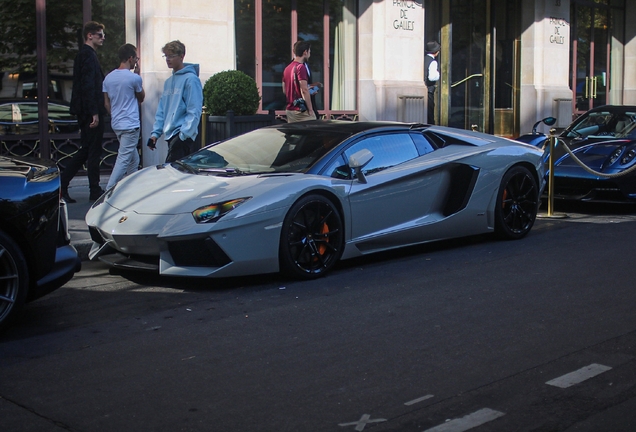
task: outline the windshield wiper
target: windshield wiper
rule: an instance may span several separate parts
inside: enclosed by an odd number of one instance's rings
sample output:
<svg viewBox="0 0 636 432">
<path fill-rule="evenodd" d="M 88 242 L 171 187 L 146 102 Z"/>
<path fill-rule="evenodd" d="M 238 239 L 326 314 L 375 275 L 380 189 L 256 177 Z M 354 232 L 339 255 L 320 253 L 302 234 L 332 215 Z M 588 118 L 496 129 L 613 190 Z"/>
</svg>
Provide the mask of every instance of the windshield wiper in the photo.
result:
<svg viewBox="0 0 636 432">
<path fill-rule="evenodd" d="M 200 168 L 196 171 L 198 172 L 202 172 L 215 174 L 232 176 L 235 175 L 241 175 L 246 174 L 237 168 Z"/>
<path fill-rule="evenodd" d="M 177 160 L 173 162 L 181 167 L 194 174 L 198 173 L 197 172 L 197 170 L 191 166 L 185 163 L 180 161 L 181 160 Z"/>
</svg>

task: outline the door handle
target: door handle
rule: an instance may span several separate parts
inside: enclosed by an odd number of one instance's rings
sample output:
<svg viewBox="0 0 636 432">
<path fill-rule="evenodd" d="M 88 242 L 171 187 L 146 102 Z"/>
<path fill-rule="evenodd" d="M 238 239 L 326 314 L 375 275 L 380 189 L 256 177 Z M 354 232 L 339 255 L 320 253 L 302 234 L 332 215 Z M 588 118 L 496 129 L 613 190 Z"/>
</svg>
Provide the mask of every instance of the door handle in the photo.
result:
<svg viewBox="0 0 636 432">
<path fill-rule="evenodd" d="M 597 99 L 597 79 L 598 77 L 594 76 L 596 77 L 591 78 L 592 84 L 592 93 L 591 98 L 595 99 L 596 97 Z"/>
<path fill-rule="evenodd" d="M 585 98 L 588 99 L 589 99 L 590 95 L 589 88 L 590 84 L 589 80 L 590 81 L 589 77 L 585 77 Z"/>
</svg>

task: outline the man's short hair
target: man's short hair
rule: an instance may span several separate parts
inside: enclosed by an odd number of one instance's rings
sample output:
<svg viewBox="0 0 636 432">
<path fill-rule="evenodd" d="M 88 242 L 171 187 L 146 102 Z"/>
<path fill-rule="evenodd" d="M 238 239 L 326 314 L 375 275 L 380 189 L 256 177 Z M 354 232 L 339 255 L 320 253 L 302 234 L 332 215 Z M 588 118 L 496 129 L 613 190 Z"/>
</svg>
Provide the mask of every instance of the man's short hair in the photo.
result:
<svg viewBox="0 0 636 432">
<path fill-rule="evenodd" d="M 131 44 L 128 43 L 123 45 L 118 49 L 118 57 L 120 61 L 122 63 L 126 61 L 131 57 L 137 57 L 137 51 L 135 46 Z"/>
<path fill-rule="evenodd" d="M 161 49 L 164 54 L 171 55 L 185 56 L 186 49 L 184 44 L 178 40 L 173 41 L 169 42 Z"/>
<path fill-rule="evenodd" d="M 294 44 L 293 51 L 295 56 L 300 57 L 302 56 L 304 52 L 310 50 L 311 46 L 310 42 L 306 41 L 298 41 Z"/>
<path fill-rule="evenodd" d="M 96 33 L 105 29 L 104 25 L 95 21 L 90 21 L 86 23 L 85 24 L 83 28 L 84 41 L 88 40 L 88 35 Z"/>
</svg>

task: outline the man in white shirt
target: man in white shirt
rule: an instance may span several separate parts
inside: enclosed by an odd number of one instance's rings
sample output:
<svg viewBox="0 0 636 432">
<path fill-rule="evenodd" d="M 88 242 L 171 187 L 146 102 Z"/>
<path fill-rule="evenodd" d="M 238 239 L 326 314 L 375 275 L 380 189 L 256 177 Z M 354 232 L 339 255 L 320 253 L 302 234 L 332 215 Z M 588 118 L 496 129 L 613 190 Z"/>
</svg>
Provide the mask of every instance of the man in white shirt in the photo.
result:
<svg viewBox="0 0 636 432">
<path fill-rule="evenodd" d="M 117 158 L 107 185 L 107 191 L 125 176 L 136 171 L 139 165 L 139 155 L 137 149 L 140 133 L 140 126 L 139 103 L 143 102 L 145 94 L 142 84 L 142 80 L 138 73 L 138 59 L 136 47 L 128 43 L 119 48 L 118 55 L 121 62 L 119 68 L 114 70 L 105 77 L 102 87 L 106 108 L 111 115 L 111 125 L 120 143 Z"/>
<path fill-rule="evenodd" d="M 427 123 L 432 125 L 435 124 L 435 93 L 437 82 L 440 78 L 439 66 L 437 60 L 437 56 L 439 55 L 440 45 L 437 41 L 431 41 L 426 44 L 425 69 L 425 84 L 428 90 L 428 100 L 427 119 Z"/>
</svg>

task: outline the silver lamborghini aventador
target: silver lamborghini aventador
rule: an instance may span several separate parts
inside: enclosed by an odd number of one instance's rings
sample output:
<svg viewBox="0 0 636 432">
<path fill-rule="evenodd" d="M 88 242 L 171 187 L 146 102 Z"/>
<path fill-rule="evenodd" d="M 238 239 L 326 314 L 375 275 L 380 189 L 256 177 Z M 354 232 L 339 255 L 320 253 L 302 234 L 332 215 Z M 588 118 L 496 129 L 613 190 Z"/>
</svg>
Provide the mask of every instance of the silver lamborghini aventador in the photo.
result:
<svg viewBox="0 0 636 432">
<path fill-rule="evenodd" d="M 504 239 L 521 239 L 533 227 L 544 182 L 542 151 L 532 146 L 486 134 L 438 126 L 382 122 L 313 121 L 267 127 L 208 146 L 179 161 L 146 168 L 123 179 L 94 203 L 86 217 L 93 242 L 90 259 L 99 258 L 114 266 L 151 270 L 174 276 L 223 277 L 283 271 L 293 277 L 309 279 L 327 274 L 337 261 L 414 244 L 491 232 Z"/>
</svg>

